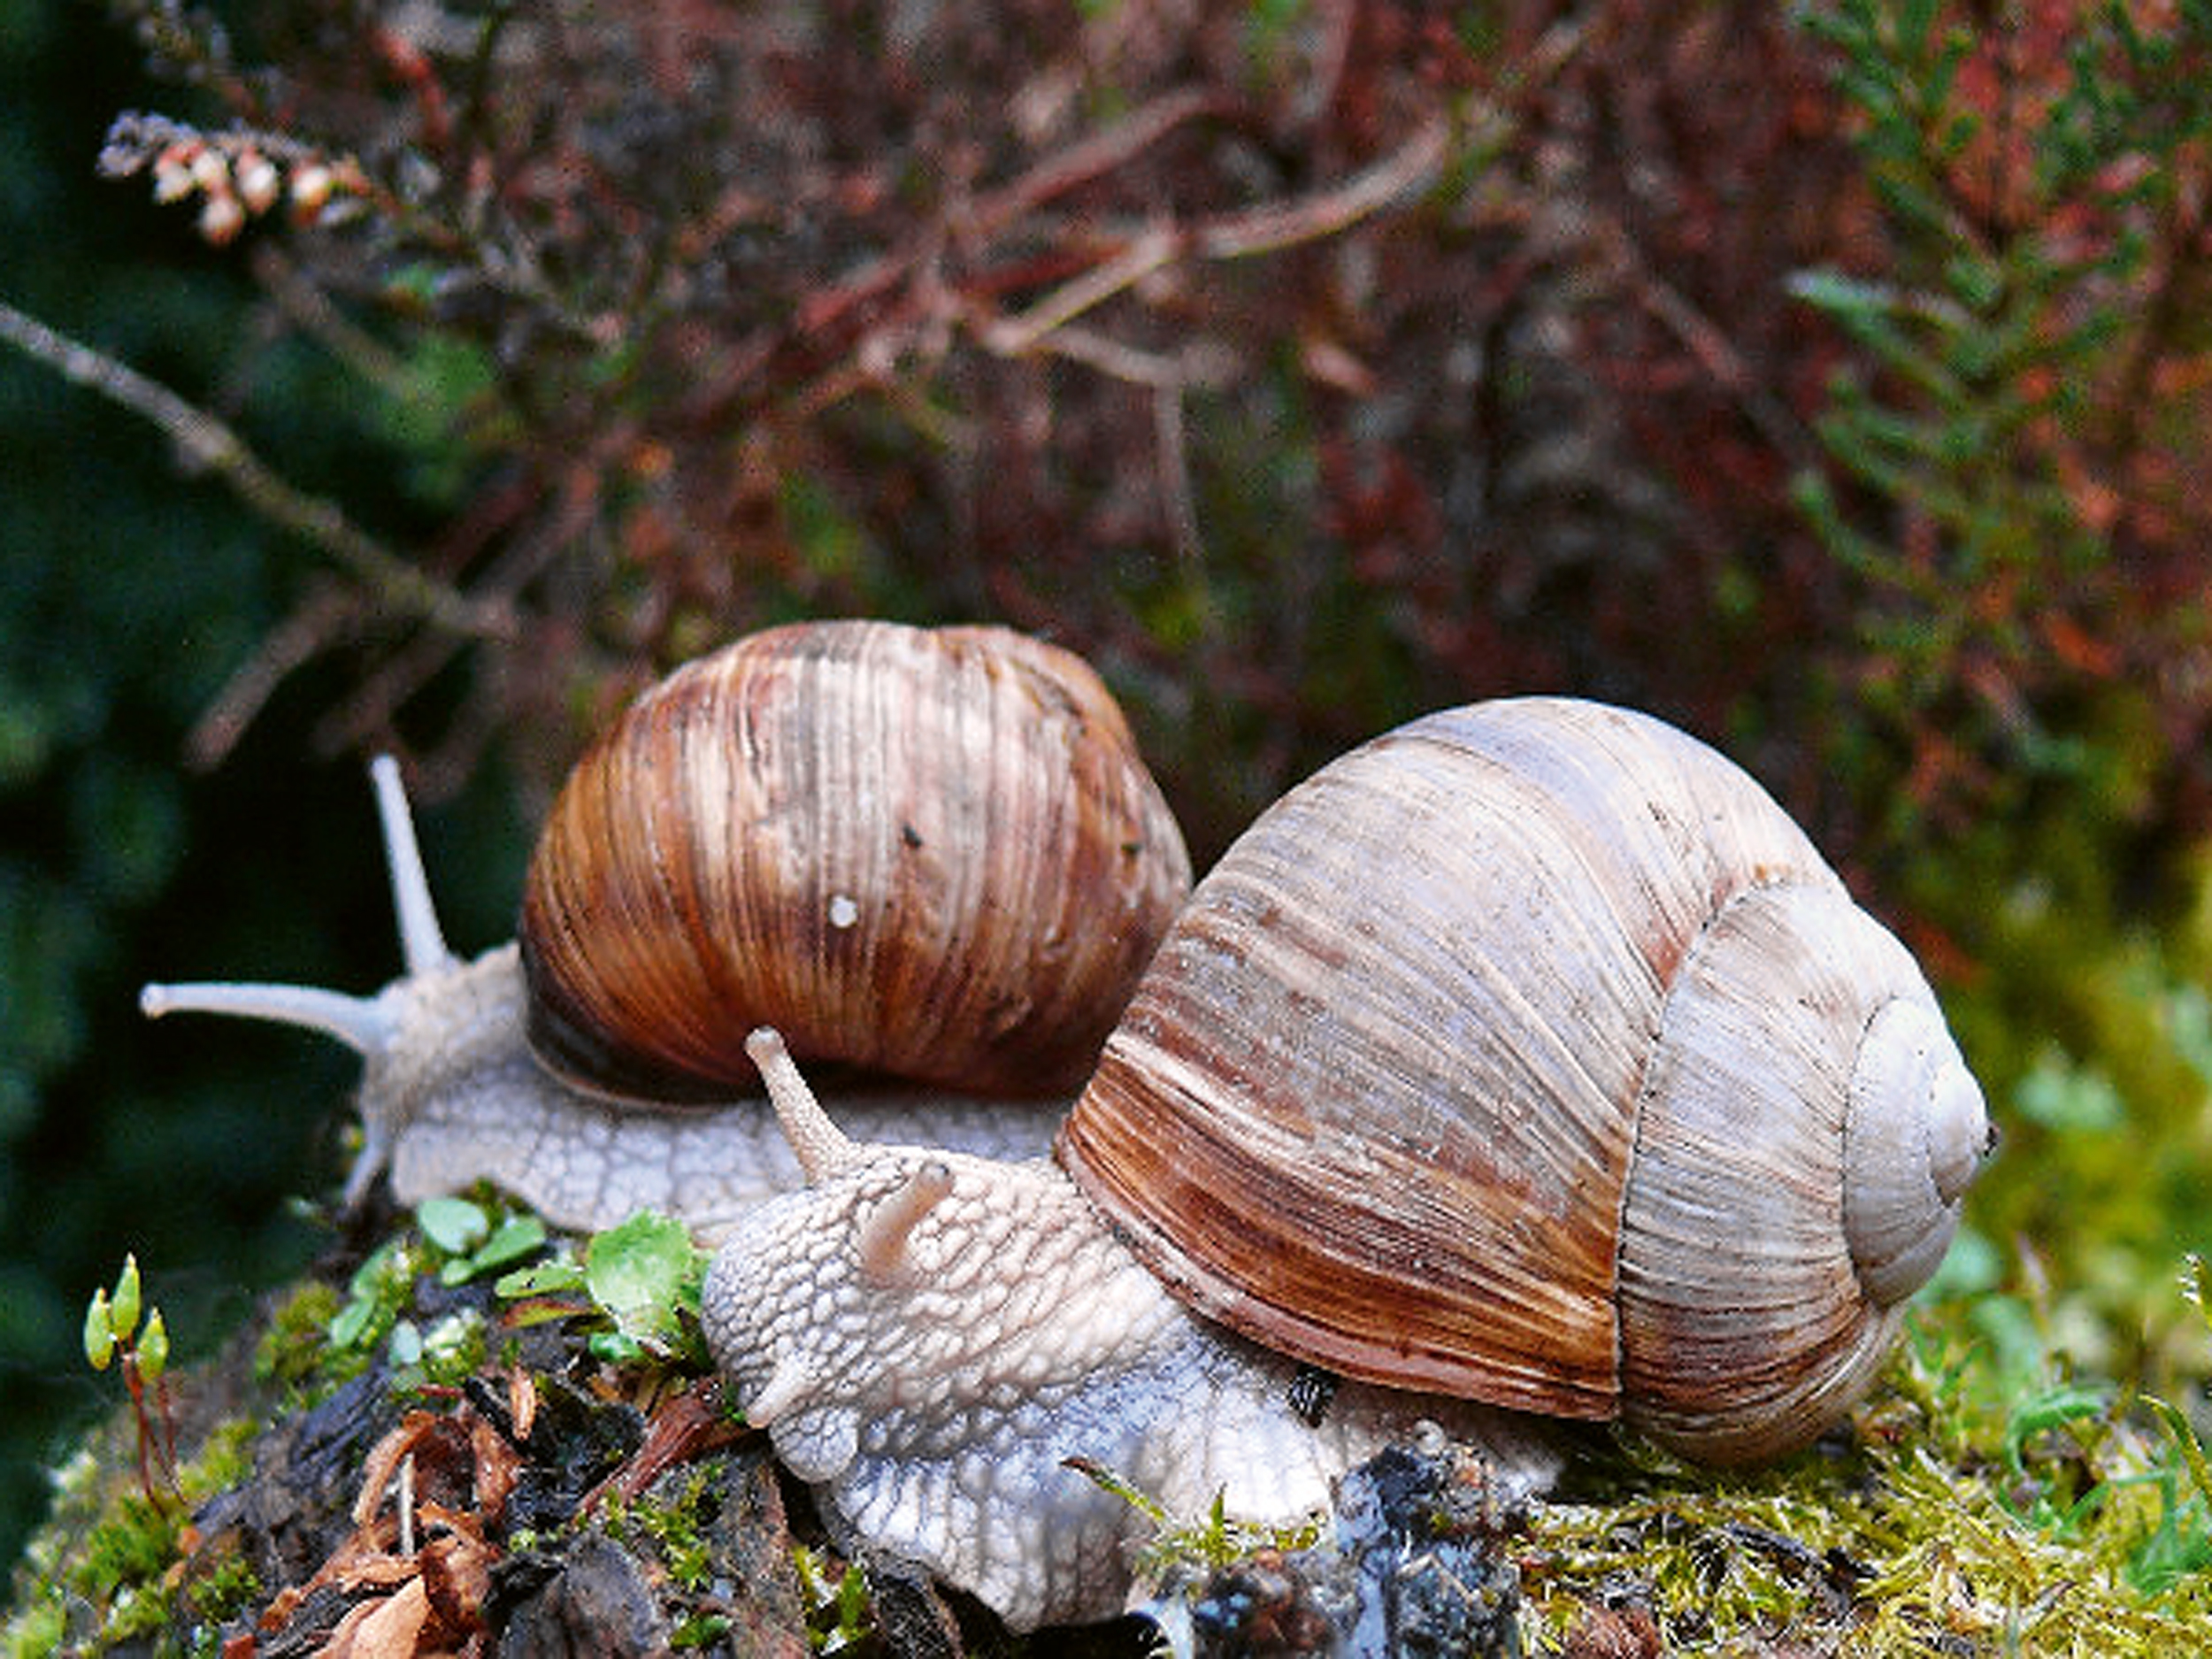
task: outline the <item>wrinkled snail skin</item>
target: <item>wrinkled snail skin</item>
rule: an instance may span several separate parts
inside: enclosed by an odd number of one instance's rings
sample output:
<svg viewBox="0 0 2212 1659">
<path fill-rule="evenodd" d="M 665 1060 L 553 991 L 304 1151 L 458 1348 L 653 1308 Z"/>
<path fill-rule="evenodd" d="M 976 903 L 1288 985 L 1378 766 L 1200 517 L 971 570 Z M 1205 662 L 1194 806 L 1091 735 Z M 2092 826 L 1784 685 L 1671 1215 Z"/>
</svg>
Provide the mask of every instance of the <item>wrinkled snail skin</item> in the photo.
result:
<svg viewBox="0 0 2212 1659">
<path fill-rule="evenodd" d="M 1088 1458 L 1190 1515 L 1223 1492 L 1231 1512 L 1285 1523 L 1325 1502 L 1329 1479 L 1423 1417 L 1491 1451 L 1502 1479 L 1541 1483 L 1556 1464 L 1543 1418 L 1622 1419 L 1685 1455 L 1722 1463 L 1769 1457 L 1809 1442 L 1870 1384 L 1910 1295 L 1939 1263 L 1992 1136 L 1980 1095 L 1917 969 L 1750 778 L 1701 744 L 1642 715 L 1563 699 L 1522 699 L 1445 711 L 1363 746 L 1287 795 L 1226 852 L 1171 926 L 1046 1162 L 1012 1163 L 847 1137 L 819 1110 L 772 1033 L 752 1044 L 808 1183 L 749 1214 L 716 1256 L 703 1302 L 709 1342 L 749 1413 L 856 1541 L 972 1590 L 1018 1627 L 1110 1616 L 1130 1592 L 1125 1541 L 1143 1523 L 1064 1461 Z M 1302 1363 L 1348 1378 L 1312 1427 L 1291 1405 Z"/>
<path fill-rule="evenodd" d="M 831 1523 L 874 1557 L 970 1590 L 1016 1630 L 1109 1618 L 1123 1609 L 1133 1549 L 1152 1529 L 1142 1513 L 1065 1461 L 1085 1457 L 1184 1517 L 1202 1514 L 1218 1493 L 1231 1516 L 1291 1526 L 1327 1506 L 1335 1477 L 1429 1420 L 1488 1451 L 1500 1481 L 1542 1485 L 1558 1470 L 1559 1451 L 1525 1419 L 1471 1403 L 1346 1382 L 1311 1423 L 1294 1406 L 1298 1363 L 1191 1315 L 1104 1227 L 1071 1183 L 1048 1161 L 1007 1164 L 936 1148 L 862 1145 L 828 1124 L 778 1045 L 770 1044 L 771 1090 L 813 1153 L 812 1186 L 763 1203 L 713 1261 L 702 1302 L 707 1338 L 752 1423 L 765 1426 L 785 1465 L 817 1487 Z M 917 1185 L 933 1195 L 912 1225 L 879 1236 Z"/>
<path fill-rule="evenodd" d="M 1104 684 L 1072 654 L 1000 628 L 920 629 L 850 620 L 772 628 L 686 666 L 638 699 L 571 774 L 533 856 L 519 940 L 464 962 L 444 944 L 396 764 L 372 768 L 405 963 L 403 975 L 374 996 L 254 983 L 148 986 L 145 1012 L 221 1012 L 321 1030 L 362 1054 L 362 1148 L 345 1190 L 355 1203 L 385 1169 L 402 1204 L 490 1180 L 567 1228 L 595 1231 L 649 1206 L 680 1217 L 709 1244 L 746 1208 L 799 1178 L 739 1045 L 754 1023 L 771 1018 L 794 1028 L 810 1053 L 871 1073 L 840 1092 L 840 1109 L 861 1133 L 1015 1158 L 1039 1156 L 1190 879 L 1182 839 Z"/>
</svg>

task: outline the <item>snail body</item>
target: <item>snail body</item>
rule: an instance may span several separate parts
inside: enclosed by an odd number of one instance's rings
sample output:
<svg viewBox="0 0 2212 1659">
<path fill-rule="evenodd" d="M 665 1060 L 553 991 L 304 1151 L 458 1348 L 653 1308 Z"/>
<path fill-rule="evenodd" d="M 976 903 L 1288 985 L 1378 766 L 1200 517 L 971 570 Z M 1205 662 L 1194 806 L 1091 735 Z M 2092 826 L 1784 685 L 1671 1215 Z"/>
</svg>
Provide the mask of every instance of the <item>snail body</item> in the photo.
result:
<svg viewBox="0 0 2212 1659">
<path fill-rule="evenodd" d="M 149 986 L 147 1012 L 218 1011 L 313 1027 L 361 1052 L 363 1145 L 346 1187 L 351 1203 L 386 1170 L 401 1203 L 490 1179 L 566 1227 L 600 1229 L 648 1206 L 678 1216 L 709 1242 L 749 1205 L 797 1181 L 800 1167 L 757 1093 L 741 1042 L 753 1025 L 774 1021 L 810 1059 L 846 1068 L 839 1110 L 865 1133 L 1019 1157 L 1039 1156 L 1189 881 L 1182 840 L 1103 683 L 1072 654 L 1000 628 L 923 629 L 856 620 L 796 625 L 755 634 L 680 670 L 635 702 L 571 772 L 533 856 L 518 941 L 464 962 L 446 948 L 395 764 L 373 766 L 405 972 L 373 997 L 264 984 Z"/>
<path fill-rule="evenodd" d="M 1981 1098 L 1909 954 L 1860 909 L 1781 809 L 1730 762 L 1658 721 L 1587 703 L 1528 698 L 1446 711 L 1375 740 L 1294 789 L 1225 854 L 1173 924 L 1061 1131 L 1052 1164 L 857 1142 L 829 1123 L 769 1033 L 754 1046 L 809 1183 L 755 1210 L 717 1255 L 703 1302 L 709 1342 L 754 1420 L 860 1542 L 974 1590 L 1017 1626 L 1107 1616 L 1121 1605 L 1136 1515 L 1064 1463 L 1089 1458 L 1188 1513 L 1222 1495 L 1232 1513 L 1286 1523 L 1325 1501 L 1328 1479 L 1425 1417 L 1489 1448 L 1506 1478 L 1541 1480 L 1555 1461 L 1534 1418 L 1621 1419 L 1686 1454 L 1719 1463 L 1768 1457 L 1809 1441 L 1869 1386 L 1912 1293 L 1939 1261 L 1990 1136 Z M 1313 1422 L 1291 1380 L 1314 1366 L 1347 1379 Z"/>
</svg>

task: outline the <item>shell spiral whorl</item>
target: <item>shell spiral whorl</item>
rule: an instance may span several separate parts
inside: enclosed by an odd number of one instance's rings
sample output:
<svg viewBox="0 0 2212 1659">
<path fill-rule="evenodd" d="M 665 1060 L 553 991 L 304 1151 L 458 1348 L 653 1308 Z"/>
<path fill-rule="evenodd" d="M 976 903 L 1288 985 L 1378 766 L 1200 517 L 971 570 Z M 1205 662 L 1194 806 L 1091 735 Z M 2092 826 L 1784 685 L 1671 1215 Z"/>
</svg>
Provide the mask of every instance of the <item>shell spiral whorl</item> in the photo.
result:
<svg viewBox="0 0 2212 1659">
<path fill-rule="evenodd" d="M 535 1048 L 556 1069 L 618 1092 L 668 1099 L 725 1094 L 754 1078 L 741 1040 L 757 1024 L 778 1026 L 796 1055 L 985 1094 L 1041 1094 L 1078 1086 L 1190 878 L 1173 818 L 1137 756 L 1121 713 L 1094 672 L 1071 654 L 1004 629 L 853 622 L 770 629 L 683 668 L 639 700 L 574 770 L 549 818 L 527 879 L 520 933 Z"/>
</svg>

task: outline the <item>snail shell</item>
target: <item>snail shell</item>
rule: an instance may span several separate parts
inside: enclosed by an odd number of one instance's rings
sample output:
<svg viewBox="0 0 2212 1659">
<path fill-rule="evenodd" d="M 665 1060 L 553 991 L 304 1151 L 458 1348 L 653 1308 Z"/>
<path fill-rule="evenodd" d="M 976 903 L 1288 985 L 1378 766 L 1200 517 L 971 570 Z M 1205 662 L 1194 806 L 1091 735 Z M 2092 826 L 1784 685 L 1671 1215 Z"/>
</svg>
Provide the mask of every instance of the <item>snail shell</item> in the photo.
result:
<svg viewBox="0 0 2212 1659">
<path fill-rule="evenodd" d="M 1748 776 L 1709 749 L 1651 718 L 1587 703 L 1529 698 L 1452 710 L 1403 727 L 1332 764 L 1269 810 L 1210 872 L 1168 935 L 1057 1141 L 1057 1156 L 1138 1256 L 1194 1309 L 1268 1345 L 1356 1379 L 1564 1417 L 1625 1417 L 1664 1442 L 1711 1462 L 1762 1457 L 1809 1440 L 1863 1387 L 1887 1349 L 1906 1298 L 1939 1262 L 1990 1137 L 1982 1101 L 1908 951 L 1855 904 L 1796 826 Z"/>
<path fill-rule="evenodd" d="M 1043 1094 L 1078 1087 L 1159 936 L 1189 888 L 1189 863 L 1171 814 L 1140 759 L 1122 713 L 1095 673 L 1072 653 L 1004 629 L 843 621 L 772 628 L 687 665 L 639 699 L 576 766 L 546 823 L 527 876 L 519 934 L 534 1048 L 556 1071 L 612 1092 L 664 1100 L 724 1097 L 754 1082 L 742 1040 L 755 1025 L 775 1025 L 796 1055 L 986 1094 Z"/>
</svg>

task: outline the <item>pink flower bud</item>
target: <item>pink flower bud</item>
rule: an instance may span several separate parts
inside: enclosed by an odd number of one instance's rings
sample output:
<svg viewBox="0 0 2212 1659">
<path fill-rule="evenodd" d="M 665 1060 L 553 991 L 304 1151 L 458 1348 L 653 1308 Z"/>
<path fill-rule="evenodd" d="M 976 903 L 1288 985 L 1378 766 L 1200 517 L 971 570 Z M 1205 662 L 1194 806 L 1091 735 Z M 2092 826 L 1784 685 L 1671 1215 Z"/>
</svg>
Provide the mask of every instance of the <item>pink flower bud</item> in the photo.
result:
<svg viewBox="0 0 2212 1659">
<path fill-rule="evenodd" d="M 237 234 L 246 220 L 245 210 L 235 196 L 226 190 L 210 192 L 199 219 L 198 228 L 207 241 L 217 245 L 227 244 Z"/>
<path fill-rule="evenodd" d="M 290 179 L 290 191 L 295 206 L 304 215 L 311 218 L 319 211 L 330 196 L 334 181 L 331 168 L 320 162 L 308 162 L 294 167 Z"/>
<path fill-rule="evenodd" d="M 237 157 L 233 170 L 239 196 L 248 210 L 257 215 L 266 212 L 275 203 L 280 192 L 281 181 L 278 170 L 267 158 L 253 150 L 246 150 Z"/>
</svg>

